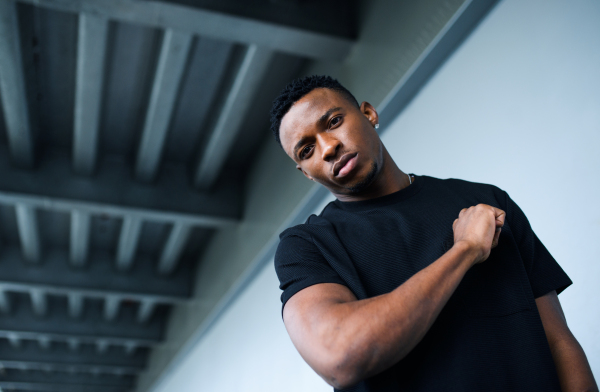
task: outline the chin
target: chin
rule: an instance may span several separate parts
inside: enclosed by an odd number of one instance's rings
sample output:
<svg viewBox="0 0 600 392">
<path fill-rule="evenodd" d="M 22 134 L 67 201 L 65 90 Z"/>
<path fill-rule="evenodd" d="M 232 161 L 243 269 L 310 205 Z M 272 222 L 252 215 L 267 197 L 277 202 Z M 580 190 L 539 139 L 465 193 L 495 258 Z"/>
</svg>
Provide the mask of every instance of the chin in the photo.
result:
<svg viewBox="0 0 600 392">
<path fill-rule="evenodd" d="M 379 168 L 377 162 L 373 162 L 370 171 L 364 177 L 354 184 L 345 186 L 345 188 L 349 193 L 354 194 L 360 193 L 371 185 L 375 179 L 379 171 Z"/>
</svg>

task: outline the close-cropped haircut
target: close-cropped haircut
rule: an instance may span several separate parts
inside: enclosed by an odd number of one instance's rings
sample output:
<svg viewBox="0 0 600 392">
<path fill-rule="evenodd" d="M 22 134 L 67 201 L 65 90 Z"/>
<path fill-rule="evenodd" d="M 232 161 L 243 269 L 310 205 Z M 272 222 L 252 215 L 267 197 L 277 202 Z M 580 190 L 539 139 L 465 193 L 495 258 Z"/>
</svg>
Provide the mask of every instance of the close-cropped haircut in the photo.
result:
<svg viewBox="0 0 600 392">
<path fill-rule="evenodd" d="M 314 75 L 297 79 L 288 84 L 274 101 L 270 112 L 271 130 L 280 146 L 282 146 L 279 132 L 282 119 L 292 106 L 296 102 L 313 90 L 317 88 L 327 88 L 339 92 L 350 102 L 358 107 L 360 106 L 353 95 L 335 79 L 329 76 Z"/>
</svg>

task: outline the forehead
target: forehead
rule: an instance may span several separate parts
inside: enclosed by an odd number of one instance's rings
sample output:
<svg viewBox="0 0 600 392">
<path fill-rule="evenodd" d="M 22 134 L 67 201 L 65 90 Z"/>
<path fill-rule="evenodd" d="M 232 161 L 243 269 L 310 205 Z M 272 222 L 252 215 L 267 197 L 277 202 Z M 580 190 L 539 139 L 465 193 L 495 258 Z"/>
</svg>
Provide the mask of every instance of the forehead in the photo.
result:
<svg viewBox="0 0 600 392">
<path fill-rule="evenodd" d="M 330 109 L 336 107 L 348 108 L 351 104 L 341 94 L 333 90 L 322 88 L 318 88 L 313 90 L 297 101 L 292 106 L 282 119 L 280 127 L 280 139 L 285 151 L 291 156 L 293 155 L 293 146 L 307 133 L 317 128 L 318 121 L 325 112 Z"/>
</svg>

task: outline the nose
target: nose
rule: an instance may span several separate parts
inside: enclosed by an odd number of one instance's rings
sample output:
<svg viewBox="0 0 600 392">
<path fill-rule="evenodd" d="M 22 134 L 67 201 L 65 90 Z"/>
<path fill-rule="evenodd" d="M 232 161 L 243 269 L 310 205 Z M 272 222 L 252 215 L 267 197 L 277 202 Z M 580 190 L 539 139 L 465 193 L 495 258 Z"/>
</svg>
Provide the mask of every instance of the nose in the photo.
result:
<svg viewBox="0 0 600 392">
<path fill-rule="evenodd" d="M 319 135 L 318 138 L 319 144 L 321 144 L 322 158 L 325 162 L 335 158 L 342 143 L 336 138 L 329 134 L 324 133 Z"/>
</svg>

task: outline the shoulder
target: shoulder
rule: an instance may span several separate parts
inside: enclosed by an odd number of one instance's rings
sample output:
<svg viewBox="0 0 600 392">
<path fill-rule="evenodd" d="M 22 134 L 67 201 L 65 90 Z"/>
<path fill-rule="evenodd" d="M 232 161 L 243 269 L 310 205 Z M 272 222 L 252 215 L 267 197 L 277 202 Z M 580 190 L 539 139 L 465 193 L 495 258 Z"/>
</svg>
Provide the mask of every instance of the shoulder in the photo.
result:
<svg viewBox="0 0 600 392">
<path fill-rule="evenodd" d="M 320 239 L 330 237 L 335 231 L 332 221 L 336 219 L 334 210 L 338 209 L 332 201 L 317 215 L 313 214 L 308 217 L 305 222 L 288 228 L 281 232 L 279 236 L 280 240 L 275 255 L 275 264 L 279 264 L 282 259 L 286 259 L 292 256 L 297 257 L 301 256 L 313 258 L 319 258 L 321 253 L 316 243 L 316 239 Z"/>
<path fill-rule="evenodd" d="M 481 199 L 481 202 L 486 203 L 493 201 L 502 206 L 506 204 L 507 193 L 503 190 L 495 185 L 464 180 L 456 178 L 441 179 L 427 176 L 423 176 L 426 180 L 430 188 L 441 190 L 445 190 L 457 194 L 471 198 Z"/>
<path fill-rule="evenodd" d="M 442 186 L 457 189 L 482 191 L 505 192 L 497 186 L 491 184 L 469 181 L 461 179 L 455 178 L 451 178 L 443 179 L 427 176 L 423 176 L 427 181 L 435 186 Z"/>
<path fill-rule="evenodd" d="M 319 245 L 319 240 L 330 236 L 334 230 L 332 225 L 322 214 L 309 216 L 305 223 L 293 226 L 283 231 L 280 235 L 280 240 L 275 253 L 274 260 L 275 268 L 281 282 L 289 278 L 292 281 L 297 281 L 299 276 L 309 276 L 314 277 L 315 274 L 325 273 L 329 274 L 328 264 Z"/>
<path fill-rule="evenodd" d="M 332 219 L 333 211 L 338 209 L 333 201 L 326 206 L 324 208 L 319 215 L 312 214 L 306 219 L 305 223 L 300 224 L 287 228 L 279 234 L 280 241 L 290 237 L 299 237 L 308 240 L 317 232 L 331 227 L 330 219 Z"/>
</svg>

